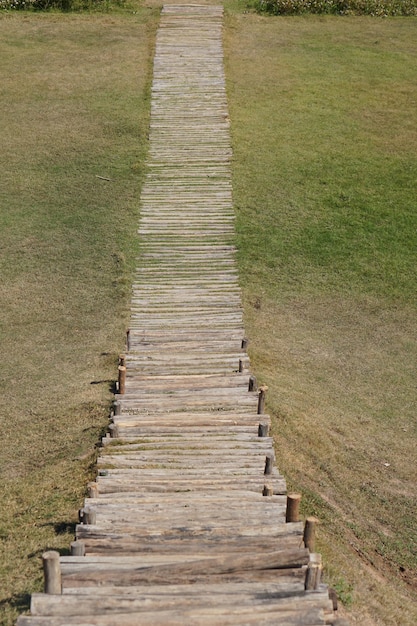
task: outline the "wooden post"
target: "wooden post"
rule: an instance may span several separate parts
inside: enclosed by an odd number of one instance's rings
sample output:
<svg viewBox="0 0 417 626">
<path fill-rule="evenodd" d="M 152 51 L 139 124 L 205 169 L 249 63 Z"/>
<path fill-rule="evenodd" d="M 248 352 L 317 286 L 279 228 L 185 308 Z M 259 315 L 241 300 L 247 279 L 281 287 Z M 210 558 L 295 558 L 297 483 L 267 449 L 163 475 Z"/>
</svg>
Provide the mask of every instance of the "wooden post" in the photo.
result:
<svg viewBox="0 0 417 626">
<path fill-rule="evenodd" d="M 267 437 L 269 432 L 269 427 L 268 423 L 262 422 L 260 422 L 258 426 L 258 437 Z"/>
<path fill-rule="evenodd" d="M 249 378 L 248 391 L 251 392 L 256 391 L 257 389 L 257 384 L 256 377 L 252 375 Z"/>
<path fill-rule="evenodd" d="M 78 515 L 79 523 L 82 524 L 84 523 L 84 508 L 80 508 L 78 511 Z"/>
<path fill-rule="evenodd" d="M 259 388 L 258 405 L 257 413 L 259 415 L 264 413 L 266 392 L 269 388 L 265 385 L 264 385 Z"/>
<path fill-rule="evenodd" d="M 83 524 L 87 524 L 92 525 L 96 524 L 96 511 L 89 507 L 85 507 L 84 509 Z"/>
<path fill-rule="evenodd" d="M 124 366 L 126 365 L 125 360 L 125 355 L 121 354 L 119 356 L 119 364 L 120 366 Z"/>
<path fill-rule="evenodd" d="M 44 576 L 44 594 L 50 594 L 61 595 L 62 593 L 61 573 L 60 560 L 60 556 L 58 552 L 54 551 L 47 551 L 42 555 Z"/>
<path fill-rule="evenodd" d="M 305 591 L 318 590 L 321 580 L 322 565 L 321 558 L 321 554 L 310 554 L 310 560 L 307 567 L 305 581 Z"/>
<path fill-rule="evenodd" d="M 88 497 L 91 498 L 98 498 L 99 494 L 99 490 L 98 485 L 96 482 L 90 482 L 89 484 L 88 482 L 87 489 Z"/>
<path fill-rule="evenodd" d="M 85 543 L 81 541 L 77 540 L 76 540 L 70 544 L 70 550 L 71 556 L 85 556 Z"/>
<path fill-rule="evenodd" d="M 333 605 L 333 610 L 336 611 L 338 610 L 338 599 L 336 590 L 333 588 L 329 588 L 328 591 L 329 598 L 331 601 Z"/>
<path fill-rule="evenodd" d="M 272 474 L 273 464 L 274 460 L 274 456 L 271 454 L 270 454 L 266 456 L 264 473 L 265 475 L 269 475 Z"/>
<path fill-rule="evenodd" d="M 98 475 L 102 477 L 108 476 L 108 472 L 109 473 L 107 469 L 99 469 L 98 471 Z"/>
<path fill-rule="evenodd" d="M 262 495 L 265 496 L 273 496 L 273 488 L 269 485 L 264 484 Z"/>
<path fill-rule="evenodd" d="M 300 522 L 299 515 L 299 511 L 301 498 L 301 494 L 292 493 L 287 495 L 286 514 L 286 522 L 289 523 Z"/>
<path fill-rule="evenodd" d="M 126 334 L 126 347 L 128 353 L 130 349 L 130 329 L 127 329 Z"/>
<path fill-rule="evenodd" d="M 114 403 L 114 415 L 117 416 L 121 414 L 121 402 L 117 401 L 115 402 Z"/>
<path fill-rule="evenodd" d="M 117 426 L 113 423 L 112 422 L 109 426 L 110 437 L 113 438 L 117 438 L 119 435 L 119 431 Z"/>
<path fill-rule="evenodd" d="M 247 348 L 248 342 L 247 338 L 243 338 L 241 344 L 241 348 L 242 350 L 246 350 Z"/>
<path fill-rule="evenodd" d="M 242 373 L 244 368 L 243 363 L 243 362 L 240 358 L 239 360 L 239 364 L 238 369 L 239 373 Z"/>
<path fill-rule="evenodd" d="M 303 540 L 305 547 L 309 549 L 310 552 L 314 552 L 315 542 L 315 534 L 316 526 L 319 521 L 316 517 L 308 517 L 306 520 L 304 530 Z"/>
<path fill-rule="evenodd" d="M 118 393 L 120 394 L 124 394 L 125 392 L 126 376 L 126 366 L 122 365 L 119 365 L 118 370 Z"/>
</svg>

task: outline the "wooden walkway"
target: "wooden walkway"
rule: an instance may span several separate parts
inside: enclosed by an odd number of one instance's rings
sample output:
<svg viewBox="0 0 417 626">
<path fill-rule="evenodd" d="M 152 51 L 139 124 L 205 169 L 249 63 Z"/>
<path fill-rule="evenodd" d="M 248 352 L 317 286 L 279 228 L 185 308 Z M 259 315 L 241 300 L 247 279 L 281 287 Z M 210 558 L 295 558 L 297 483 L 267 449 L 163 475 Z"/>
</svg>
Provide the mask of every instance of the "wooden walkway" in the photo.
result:
<svg viewBox="0 0 417 626">
<path fill-rule="evenodd" d="M 120 367 L 120 386 L 111 425 L 99 458 L 97 482 L 90 484 L 70 557 L 59 557 L 55 552 L 44 554 L 45 594 L 33 594 L 30 616 L 20 616 L 17 626 L 110 625 L 282 625 L 335 623 L 335 615 L 326 586 L 319 584 L 320 558 L 304 547 L 302 522 L 286 522 L 286 484 L 274 464 L 273 440 L 268 436 L 269 417 L 263 413 L 264 393 L 250 376 L 233 245 L 234 232 L 230 167 L 231 154 L 222 51 L 222 7 L 171 4 L 163 9 L 155 56 L 148 173 L 142 194 L 140 227 L 141 255 L 133 290 L 131 322 L 126 356 Z"/>
</svg>

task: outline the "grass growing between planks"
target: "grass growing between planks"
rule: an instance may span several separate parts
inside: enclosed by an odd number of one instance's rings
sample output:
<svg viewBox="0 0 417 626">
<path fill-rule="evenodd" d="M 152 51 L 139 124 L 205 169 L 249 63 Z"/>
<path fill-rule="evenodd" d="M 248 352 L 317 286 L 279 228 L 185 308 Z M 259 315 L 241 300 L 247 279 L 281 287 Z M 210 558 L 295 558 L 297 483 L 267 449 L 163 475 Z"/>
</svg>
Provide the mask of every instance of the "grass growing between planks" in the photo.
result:
<svg viewBox="0 0 417 626">
<path fill-rule="evenodd" d="M 287 476 L 290 488 L 303 491 L 304 513 L 317 515 L 322 521 L 318 539 L 327 565 L 327 577 L 351 612 L 352 624 L 414 625 L 417 621 L 416 466 L 416 306 L 417 54 L 417 19 L 327 18 L 271 18 L 235 14 L 229 17 L 226 38 L 227 74 L 234 154 L 233 179 L 237 222 L 240 271 L 252 365 L 259 380 L 269 386 L 269 410 L 273 416 L 278 466 Z"/>
<path fill-rule="evenodd" d="M 1 330 L 2 360 L 0 387 L 2 394 L 0 468 L 0 624 L 13 624 L 18 613 L 28 608 L 29 593 L 41 589 L 40 554 L 46 549 L 68 550 L 94 456 L 94 447 L 107 423 L 112 385 L 116 375 L 118 353 L 123 350 L 130 300 L 131 278 L 137 252 L 136 226 L 146 144 L 152 47 L 158 12 L 137 6 L 134 13 L 103 15 L 14 14 L 0 16 L 2 73 L 0 133 L 2 137 L 0 207 Z"/>
</svg>

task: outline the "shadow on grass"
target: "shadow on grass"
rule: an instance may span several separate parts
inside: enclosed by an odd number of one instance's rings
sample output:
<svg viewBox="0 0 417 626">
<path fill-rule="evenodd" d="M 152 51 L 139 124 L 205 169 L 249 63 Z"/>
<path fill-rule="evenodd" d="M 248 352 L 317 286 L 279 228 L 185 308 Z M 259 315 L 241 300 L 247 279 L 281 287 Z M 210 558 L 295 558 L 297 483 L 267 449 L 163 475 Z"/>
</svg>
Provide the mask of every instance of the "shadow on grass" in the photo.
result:
<svg viewBox="0 0 417 626">
<path fill-rule="evenodd" d="M 89 383 L 92 385 L 97 385 L 106 384 L 110 393 L 115 394 L 117 391 L 116 385 L 116 381 L 106 379 L 108 380 L 104 380 L 92 381 Z"/>
<path fill-rule="evenodd" d="M 6 609 L 12 609 L 18 612 L 19 614 L 25 612 L 29 611 L 30 607 L 31 594 L 24 592 L 19 594 L 15 594 L 12 596 L 1 601 L 0 602 L 0 616 L 5 613 Z"/>
</svg>

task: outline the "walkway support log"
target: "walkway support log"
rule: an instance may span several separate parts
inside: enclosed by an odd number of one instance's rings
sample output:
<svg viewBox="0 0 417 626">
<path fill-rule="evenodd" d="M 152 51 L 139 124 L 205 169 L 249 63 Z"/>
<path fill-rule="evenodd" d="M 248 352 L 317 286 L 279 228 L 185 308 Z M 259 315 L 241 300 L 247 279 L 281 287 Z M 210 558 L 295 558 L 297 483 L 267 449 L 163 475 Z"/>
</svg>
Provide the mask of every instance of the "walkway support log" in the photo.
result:
<svg viewBox="0 0 417 626">
<path fill-rule="evenodd" d="M 72 541 L 70 548 L 71 556 L 85 556 L 85 546 L 84 542 L 77 540 L 73 542 Z"/>
<path fill-rule="evenodd" d="M 119 365 L 118 370 L 118 393 L 122 395 L 125 394 L 126 374 L 126 366 L 122 365 Z"/>
<path fill-rule="evenodd" d="M 265 385 L 264 385 L 259 388 L 258 405 L 257 411 L 258 415 L 260 415 L 264 413 L 265 407 L 265 403 L 266 393 L 268 389 L 269 388 Z"/>
<path fill-rule="evenodd" d="M 299 522 L 299 511 L 301 499 L 301 494 L 292 493 L 287 495 L 286 514 L 286 522 L 289 523 Z"/>
<path fill-rule="evenodd" d="M 315 541 L 316 527 L 319 521 L 316 517 L 308 517 L 306 520 L 304 530 L 303 540 L 305 547 L 309 549 L 310 552 L 314 552 L 315 545 Z"/>
<path fill-rule="evenodd" d="M 55 551 L 47 551 L 42 556 L 44 576 L 44 594 L 51 594 L 60 595 L 62 592 L 60 557 L 59 553 Z"/>
<path fill-rule="evenodd" d="M 269 424 L 265 422 L 260 422 L 258 426 L 258 437 L 267 437 L 269 432 Z"/>
</svg>

